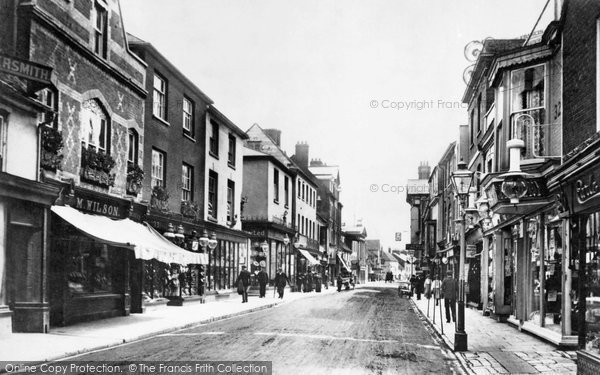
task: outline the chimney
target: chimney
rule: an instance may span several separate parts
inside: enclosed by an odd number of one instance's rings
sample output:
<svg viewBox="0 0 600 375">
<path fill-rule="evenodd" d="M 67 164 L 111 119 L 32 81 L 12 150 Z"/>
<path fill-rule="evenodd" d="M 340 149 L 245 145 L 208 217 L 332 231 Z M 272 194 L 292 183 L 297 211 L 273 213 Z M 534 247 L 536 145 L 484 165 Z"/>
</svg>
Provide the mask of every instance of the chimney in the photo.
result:
<svg viewBox="0 0 600 375">
<path fill-rule="evenodd" d="M 309 147 L 308 143 L 304 142 L 298 142 L 295 147 L 295 159 L 296 161 L 300 167 L 308 167 L 309 165 Z"/>
<path fill-rule="evenodd" d="M 264 132 L 266 134 L 273 140 L 275 144 L 279 147 L 281 146 L 281 130 L 277 129 L 265 129 Z"/>
<path fill-rule="evenodd" d="M 418 168 L 418 179 L 427 180 L 428 180 L 431 172 L 431 169 L 427 162 L 425 161 L 426 162 L 421 162 Z"/>
</svg>

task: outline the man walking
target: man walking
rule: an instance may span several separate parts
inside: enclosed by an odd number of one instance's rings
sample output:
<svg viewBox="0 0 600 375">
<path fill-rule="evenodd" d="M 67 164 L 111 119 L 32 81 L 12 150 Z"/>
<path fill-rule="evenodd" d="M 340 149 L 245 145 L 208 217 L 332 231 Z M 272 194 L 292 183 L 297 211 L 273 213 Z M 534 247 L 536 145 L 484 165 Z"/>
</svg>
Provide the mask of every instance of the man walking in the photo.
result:
<svg viewBox="0 0 600 375">
<path fill-rule="evenodd" d="M 238 289 L 238 292 L 241 292 L 242 298 L 243 298 L 242 303 L 247 303 L 248 301 L 248 288 L 250 284 L 250 276 L 251 276 L 249 271 L 247 271 L 246 266 L 242 266 L 242 269 L 239 274 L 236 280 L 236 284 Z"/>
<path fill-rule="evenodd" d="M 257 275 L 257 279 L 259 284 L 259 298 L 265 298 L 266 292 L 266 286 L 268 282 L 269 278 L 268 274 L 261 268 L 259 268 L 259 271 Z"/>
<path fill-rule="evenodd" d="M 456 280 L 452 276 L 452 272 L 448 270 L 446 278 L 442 281 L 442 293 L 444 300 L 446 320 L 449 324 L 450 320 L 450 309 L 452 316 L 452 321 L 455 322 L 456 320 L 456 308 L 457 286 Z"/>
<path fill-rule="evenodd" d="M 283 299 L 284 293 L 284 289 L 287 284 L 289 281 L 287 276 L 280 267 L 277 272 L 276 276 L 274 280 L 275 287 L 277 288 L 278 296 L 278 298 Z"/>
</svg>

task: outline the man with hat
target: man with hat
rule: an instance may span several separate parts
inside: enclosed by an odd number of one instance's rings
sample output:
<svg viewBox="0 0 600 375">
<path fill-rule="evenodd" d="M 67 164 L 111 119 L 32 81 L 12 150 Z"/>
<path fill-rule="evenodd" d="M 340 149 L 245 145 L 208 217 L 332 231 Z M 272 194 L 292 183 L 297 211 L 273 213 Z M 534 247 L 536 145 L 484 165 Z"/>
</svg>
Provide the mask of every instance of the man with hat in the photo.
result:
<svg viewBox="0 0 600 375">
<path fill-rule="evenodd" d="M 446 320 L 449 324 L 450 320 L 450 311 L 451 309 L 452 321 L 455 322 L 456 320 L 456 301 L 458 290 L 456 280 L 452 276 L 452 271 L 448 270 L 447 273 L 446 278 L 443 280 L 441 290 L 444 301 L 446 317 Z"/>
<path fill-rule="evenodd" d="M 283 299 L 284 293 L 284 289 L 289 281 L 287 275 L 285 274 L 281 268 L 279 268 L 277 272 L 276 276 L 274 280 L 274 283 L 278 293 L 278 298 Z"/>
<path fill-rule="evenodd" d="M 242 266 L 242 269 L 239 274 L 236 280 L 236 284 L 238 289 L 238 294 L 239 292 L 242 296 L 243 300 L 242 299 L 242 303 L 247 303 L 248 301 L 248 288 L 250 284 L 250 279 L 251 275 L 246 266 Z"/>
<path fill-rule="evenodd" d="M 259 267 L 259 272 L 258 270 L 257 278 L 259 285 L 259 298 L 265 298 L 266 292 L 266 286 L 269 280 L 269 277 L 262 267 Z"/>
</svg>

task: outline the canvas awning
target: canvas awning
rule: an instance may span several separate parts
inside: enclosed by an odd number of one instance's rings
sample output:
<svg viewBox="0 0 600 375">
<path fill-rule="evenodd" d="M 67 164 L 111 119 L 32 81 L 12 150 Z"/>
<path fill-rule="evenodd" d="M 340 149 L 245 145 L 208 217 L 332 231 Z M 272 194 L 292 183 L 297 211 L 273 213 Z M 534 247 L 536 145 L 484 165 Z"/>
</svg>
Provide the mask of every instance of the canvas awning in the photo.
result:
<svg viewBox="0 0 600 375">
<path fill-rule="evenodd" d="M 351 270 L 347 265 L 339 253 L 337 255 L 342 265 L 347 271 L 351 273 Z"/>
<path fill-rule="evenodd" d="M 133 250 L 136 258 L 146 260 L 154 259 L 166 263 L 189 264 L 208 264 L 207 254 L 188 251 L 177 246 L 168 240 L 146 223 L 141 224 L 128 219 L 113 219 L 103 216 L 84 213 L 69 206 L 52 206 L 51 210 L 72 225 L 89 236 L 112 246 L 127 248 Z"/>
<path fill-rule="evenodd" d="M 321 263 L 311 255 L 307 250 L 299 249 L 298 250 L 307 260 L 311 266 L 314 265 L 318 265 Z"/>
</svg>

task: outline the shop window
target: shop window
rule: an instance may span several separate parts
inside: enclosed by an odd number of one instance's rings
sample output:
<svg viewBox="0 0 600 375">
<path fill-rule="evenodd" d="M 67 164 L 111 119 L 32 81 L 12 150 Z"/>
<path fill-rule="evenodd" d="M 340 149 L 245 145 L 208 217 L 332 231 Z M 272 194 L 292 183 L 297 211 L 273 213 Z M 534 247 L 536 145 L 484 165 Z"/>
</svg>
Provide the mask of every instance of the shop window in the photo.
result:
<svg viewBox="0 0 600 375">
<path fill-rule="evenodd" d="M 585 284 L 584 288 L 585 292 L 585 347 L 586 351 L 590 352 L 598 356 L 600 355 L 600 212 L 596 212 L 588 216 L 586 228 L 585 280 Z"/>
<path fill-rule="evenodd" d="M 562 270 L 563 246 L 562 225 L 549 225 L 547 231 L 547 251 L 545 255 L 545 276 L 545 280 L 544 284 L 545 288 L 545 294 L 544 299 L 546 315 L 544 318 L 544 326 L 559 332 L 561 331 L 562 289 Z"/>
<path fill-rule="evenodd" d="M 77 246 L 69 246 L 71 251 L 67 265 L 67 279 L 69 291 L 74 294 L 99 293 L 113 293 L 118 291 L 119 287 L 117 284 L 117 272 L 119 263 L 115 257 L 118 257 L 108 245 L 86 240 L 77 242 Z"/>
<path fill-rule="evenodd" d="M 3 112 L 0 112 L 0 171 L 4 171 L 5 169 L 5 165 L 4 165 L 6 157 L 5 155 L 6 151 L 5 152 L 6 142 L 6 137 L 7 133 L 5 127 L 5 116 Z"/>
<path fill-rule="evenodd" d="M 107 58 L 107 38 L 108 30 L 107 25 L 108 15 L 105 2 L 96 1 L 94 5 L 93 13 L 94 17 L 94 52 L 101 57 L 105 59 Z"/>
</svg>

